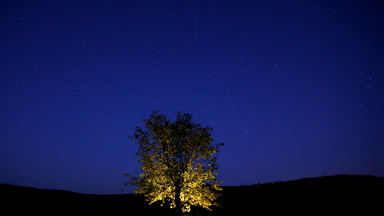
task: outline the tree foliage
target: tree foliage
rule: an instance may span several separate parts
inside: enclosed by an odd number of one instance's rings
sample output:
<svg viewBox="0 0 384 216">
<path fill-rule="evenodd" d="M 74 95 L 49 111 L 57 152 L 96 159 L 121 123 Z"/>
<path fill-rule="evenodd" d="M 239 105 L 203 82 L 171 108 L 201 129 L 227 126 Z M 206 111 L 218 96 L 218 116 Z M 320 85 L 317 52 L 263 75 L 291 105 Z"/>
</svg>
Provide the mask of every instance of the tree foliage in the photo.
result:
<svg viewBox="0 0 384 216">
<path fill-rule="evenodd" d="M 127 174 L 131 181 L 128 184 L 137 186 L 136 193 L 144 195 L 150 204 L 159 201 L 176 209 L 176 212 L 189 212 L 192 206 L 199 206 L 209 210 L 211 206 L 217 206 L 216 199 L 219 197 L 217 191 L 221 190 L 216 175 L 216 171 L 218 167 L 216 163 L 218 148 L 224 144 L 213 144 L 213 140 L 211 134 L 212 128 L 208 127 L 203 127 L 199 124 L 193 123 L 191 114 L 179 112 L 175 121 L 172 122 L 164 115 L 155 110 L 150 117 L 144 120 L 145 128 L 136 127 L 134 136 L 129 137 L 135 140 L 139 147 L 136 155 L 139 156 L 139 161 L 142 172 L 139 177 L 134 177 Z"/>
</svg>

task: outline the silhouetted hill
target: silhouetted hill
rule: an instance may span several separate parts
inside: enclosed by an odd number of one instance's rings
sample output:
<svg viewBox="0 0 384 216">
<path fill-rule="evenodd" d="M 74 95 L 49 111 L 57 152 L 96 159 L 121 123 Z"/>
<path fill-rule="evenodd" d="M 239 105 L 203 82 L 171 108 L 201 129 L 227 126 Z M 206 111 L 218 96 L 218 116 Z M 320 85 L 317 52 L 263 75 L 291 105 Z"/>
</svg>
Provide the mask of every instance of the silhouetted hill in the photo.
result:
<svg viewBox="0 0 384 216">
<path fill-rule="evenodd" d="M 224 208 L 218 210 L 219 213 L 234 214 L 254 212 L 268 212 L 268 215 L 273 215 L 278 213 L 303 214 L 307 214 L 311 215 L 321 213 L 333 214 L 338 213 L 364 213 L 364 215 L 380 215 L 379 212 L 384 213 L 384 178 L 380 177 L 356 175 L 339 175 L 335 176 L 329 176 L 313 178 L 308 178 L 291 181 L 262 184 L 247 186 L 225 187 L 221 201 Z"/>
<path fill-rule="evenodd" d="M 192 215 L 232 215 L 273 215 L 278 213 L 301 214 L 311 214 L 326 213 L 330 214 L 343 213 L 364 213 L 364 215 L 384 215 L 384 177 L 353 175 L 338 175 L 322 177 L 302 179 L 291 181 L 242 186 L 224 186 L 220 200 L 222 207 L 210 212 L 195 208 Z M 0 184 L 0 197 L 2 201 L 2 212 L 10 212 L 14 215 L 29 213 L 36 215 L 89 215 L 93 214 L 104 215 L 136 215 L 138 211 L 142 215 L 170 215 L 169 211 L 158 206 L 148 206 L 142 197 L 134 194 L 118 195 L 91 195 L 58 190 L 48 190 Z"/>
<path fill-rule="evenodd" d="M 167 211 L 165 209 L 154 206 L 150 206 L 145 202 L 143 197 L 138 195 L 132 194 L 110 195 L 99 195 L 83 194 L 60 190 L 51 190 L 31 188 L 4 184 L 0 184 L 0 199 L 5 201 L 2 210 L 4 212 L 14 212 L 8 215 L 23 215 L 27 212 L 33 215 L 106 215 L 128 215 L 134 212 L 140 212 L 144 215 L 151 215 L 156 214 L 165 215 Z"/>
</svg>

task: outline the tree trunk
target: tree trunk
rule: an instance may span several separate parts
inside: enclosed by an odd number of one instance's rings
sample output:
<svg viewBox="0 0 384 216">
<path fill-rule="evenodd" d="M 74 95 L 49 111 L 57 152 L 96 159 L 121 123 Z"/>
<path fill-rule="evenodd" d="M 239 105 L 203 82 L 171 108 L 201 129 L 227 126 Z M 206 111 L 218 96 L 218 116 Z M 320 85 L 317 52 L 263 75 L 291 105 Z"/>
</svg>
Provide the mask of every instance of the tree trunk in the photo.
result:
<svg viewBox="0 0 384 216">
<path fill-rule="evenodd" d="M 181 196 L 181 188 L 180 186 L 176 186 L 175 191 L 175 216 L 182 216 L 182 208 L 180 194 Z"/>
</svg>

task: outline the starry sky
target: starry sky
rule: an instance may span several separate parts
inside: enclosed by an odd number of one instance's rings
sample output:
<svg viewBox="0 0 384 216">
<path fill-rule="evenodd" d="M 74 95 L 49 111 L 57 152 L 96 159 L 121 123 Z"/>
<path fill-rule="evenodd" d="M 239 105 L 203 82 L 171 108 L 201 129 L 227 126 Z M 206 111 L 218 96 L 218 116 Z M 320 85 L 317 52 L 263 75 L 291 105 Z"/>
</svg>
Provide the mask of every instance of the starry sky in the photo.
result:
<svg viewBox="0 0 384 216">
<path fill-rule="evenodd" d="M 117 1 L 4 0 L 0 4 L 0 182 L 42 188 L 64 189 L 82 193 L 113 194 L 132 192 L 133 188 L 124 185 L 128 180 L 123 173 L 138 174 L 140 170 L 135 153 L 138 147 L 127 137 L 134 133 L 135 126 L 143 126 L 142 120 L 157 110 L 174 120 L 178 111 L 192 113 L 194 121 L 214 128 L 213 135 L 215 142 L 225 142 L 218 156 L 219 178 L 223 185 L 239 185 L 270 182 L 337 174 L 363 174 L 384 176 L 384 1 L 365 0 L 331 1 L 282 1 L 278 0 L 242 1 L 153 1 L 141 0 Z"/>
</svg>

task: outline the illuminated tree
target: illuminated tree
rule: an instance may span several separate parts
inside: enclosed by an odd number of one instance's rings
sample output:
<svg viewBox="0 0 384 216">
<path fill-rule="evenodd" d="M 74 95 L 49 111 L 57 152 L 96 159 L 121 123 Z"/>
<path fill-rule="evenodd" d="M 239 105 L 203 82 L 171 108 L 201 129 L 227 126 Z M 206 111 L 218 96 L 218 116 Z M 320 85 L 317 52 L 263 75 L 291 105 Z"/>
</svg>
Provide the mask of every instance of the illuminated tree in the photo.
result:
<svg viewBox="0 0 384 216">
<path fill-rule="evenodd" d="M 161 205 L 166 204 L 175 209 L 177 214 L 190 211 L 191 206 L 199 206 L 209 210 L 211 206 L 217 206 L 216 199 L 219 197 L 217 191 L 221 190 L 217 179 L 215 171 L 218 167 L 216 163 L 218 148 L 224 144 L 213 144 L 213 140 L 211 134 L 212 128 L 207 127 L 203 127 L 199 124 L 191 122 L 192 116 L 191 114 L 179 112 L 175 121 L 171 122 L 166 116 L 156 111 L 154 111 L 150 117 L 144 120 L 145 128 L 136 127 L 134 135 L 129 137 L 135 140 L 139 147 L 136 155 L 139 156 L 139 161 L 142 172 L 139 177 L 134 177 L 128 174 L 127 175 L 130 179 L 129 185 L 137 185 L 136 193 L 144 195 L 147 201 L 151 204 L 158 201 L 162 201 Z"/>
</svg>

